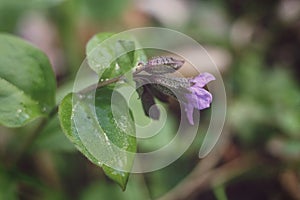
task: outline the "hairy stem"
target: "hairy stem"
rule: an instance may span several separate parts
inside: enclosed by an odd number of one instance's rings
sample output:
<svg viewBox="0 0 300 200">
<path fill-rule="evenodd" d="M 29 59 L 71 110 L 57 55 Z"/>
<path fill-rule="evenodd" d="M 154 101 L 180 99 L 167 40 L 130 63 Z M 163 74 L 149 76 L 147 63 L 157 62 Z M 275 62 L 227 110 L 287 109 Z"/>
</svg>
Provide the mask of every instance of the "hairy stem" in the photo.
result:
<svg viewBox="0 0 300 200">
<path fill-rule="evenodd" d="M 119 76 L 117 77 L 103 81 L 96 84 L 94 84 L 83 89 L 84 90 L 79 91 L 80 94 L 85 94 L 94 90 L 98 88 L 100 88 L 107 85 L 118 82 L 119 81 L 123 80 L 124 76 Z"/>
</svg>

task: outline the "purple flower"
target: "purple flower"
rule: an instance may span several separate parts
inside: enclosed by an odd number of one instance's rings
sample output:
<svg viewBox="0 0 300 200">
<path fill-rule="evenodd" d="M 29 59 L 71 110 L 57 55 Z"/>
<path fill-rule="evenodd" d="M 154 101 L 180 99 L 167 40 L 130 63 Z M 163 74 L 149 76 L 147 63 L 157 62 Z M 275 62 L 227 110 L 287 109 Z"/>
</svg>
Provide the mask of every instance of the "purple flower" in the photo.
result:
<svg viewBox="0 0 300 200">
<path fill-rule="evenodd" d="M 213 80 L 216 80 L 214 76 L 208 73 L 203 73 L 191 79 L 190 78 L 189 82 L 191 86 L 187 89 L 191 92 L 185 94 L 185 99 L 186 97 L 187 102 L 184 103 L 185 109 L 189 123 L 194 126 L 193 115 L 194 108 L 200 110 L 210 107 L 210 105 L 212 101 L 212 95 L 208 91 L 203 88 L 206 84 Z"/>
</svg>

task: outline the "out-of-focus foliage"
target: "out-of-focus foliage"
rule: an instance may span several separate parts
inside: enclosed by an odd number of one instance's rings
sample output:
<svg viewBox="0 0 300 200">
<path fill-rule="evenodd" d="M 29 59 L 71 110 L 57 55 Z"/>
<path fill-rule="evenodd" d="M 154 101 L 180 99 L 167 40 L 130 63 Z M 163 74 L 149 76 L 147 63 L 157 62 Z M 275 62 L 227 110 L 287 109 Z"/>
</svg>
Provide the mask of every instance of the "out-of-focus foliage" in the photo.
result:
<svg viewBox="0 0 300 200">
<path fill-rule="evenodd" d="M 108 21 L 112 21 L 119 18 L 122 14 L 124 10 L 128 5 L 128 0 L 119 1 L 117 0 L 105 1 L 107 0 L 81 0 L 82 5 L 84 10 L 86 14 L 96 19 L 97 20 Z"/>
<path fill-rule="evenodd" d="M 14 30 L 16 25 L 24 13 L 27 11 L 39 9 L 43 9 L 51 7 L 57 5 L 65 0 L 30 0 L 26 1 L 12 0 L 1 0 L 0 3 L 0 30 L 2 31 L 6 31 L 13 32 Z"/>
<path fill-rule="evenodd" d="M 233 87 L 236 92 L 236 96 L 230 107 L 229 120 L 238 133 L 238 137 L 240 137 L 247 143 L 251 143 L 255 145 L 258 143 L 263 143 L 271 137 L 279 134 L 292 139 L 300 139 L 299 130 L 300 132 L 300 114 L 299 110 L 300 106 L 300 95 L 299 88 L 295 80 L 291 79 L 292 75 L 287 70 L 280 68 L 267 68 L 263 67 L 261 62 L 262 56 L 257 53 L 250 53 L 241 58 L 240 63 L 233 76 Z"/>
<path fill-rule="evenodd" d="M 17 185 L 12 179 L 9 174 L 8 175 L 2 167 L 1 166 L 0 177 L 0 198 L 3 199 L 7 199 L 12 200 L 17 199 Z"/>
<path fill-rule="evenodd" d="M 40 134 L 38 138 L 35 141 L 32 147 L 33 152 L 34 151 L 40 151 L 44 150 L 56 152 L 72 152 L 76 151 L 75 147 L 70 143 L 64 135 L 63 131 L 61 130 L 61 126 L 60 126 L 58 117 L 56 116 L 51 120 Z"/>
</svg>

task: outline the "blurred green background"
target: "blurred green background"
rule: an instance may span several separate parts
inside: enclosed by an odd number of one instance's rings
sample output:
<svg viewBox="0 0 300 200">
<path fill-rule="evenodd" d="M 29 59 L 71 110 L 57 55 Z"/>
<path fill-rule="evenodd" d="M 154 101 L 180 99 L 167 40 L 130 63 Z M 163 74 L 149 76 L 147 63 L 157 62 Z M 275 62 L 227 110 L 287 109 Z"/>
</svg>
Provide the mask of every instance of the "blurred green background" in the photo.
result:
<svg viewBox="0 0 300 200">
<path fill-rule="evenodd" d="M 101 169 L 92 164 L 76 150 L 63 134 L 56 118 L 32 141 L 29 134 L 39 123 L 34 122 L 24 128 L 12 129 L 0 127 L 0 200 L 29 199 L 74 199 L 83 200 L 106 199 L 170 199 L 233 200 L 300 199 L 300 24 L 300 0 L 270 0 L 260 1 L 246 0 L 242 1 L 234 0 L 221 1 L 193 0 L 119 0 L 0 0 L 0 31 L 14 34 L 28 40 L 44 51 L 50 59 L 58 81 L 57 102 L 69 90 L 78 69 L 85 56 L 85 44 L 97 32 L 118 32 L 131 28 L 149 26 L 160 26 L 180 31 L 192 37 L 205 47 L 214 60 L 222 74 L 226 88 L 228 103 L 227 121 L 221 139 L 212 153 L 206 158 L 199 160 L 198 153 L 205 131 L 205 127 L 200 126 L 199 133 L 193 144 L 181 158 L 171 165 L 161 170 L 151 173 L 131 175 L 126 192 L 122 192 L 120 188 L 105 177 Z M 159 136 L 141 144 L 140 150 L 154 149 L 164 145 L 173 137 L 178 119 L 176 114 L 168 118 L 168 124 Z M 11 160 L 24 146 L 27 147 L 19 162 L 11 164 Z M 203 112 L 201 124 L 207 124 L 209 120 L 209 110 Z M 186 47 L 193 54 L 193 48 Z M 187 74 L 192 75 L 187 69 Z"/>
</svg>

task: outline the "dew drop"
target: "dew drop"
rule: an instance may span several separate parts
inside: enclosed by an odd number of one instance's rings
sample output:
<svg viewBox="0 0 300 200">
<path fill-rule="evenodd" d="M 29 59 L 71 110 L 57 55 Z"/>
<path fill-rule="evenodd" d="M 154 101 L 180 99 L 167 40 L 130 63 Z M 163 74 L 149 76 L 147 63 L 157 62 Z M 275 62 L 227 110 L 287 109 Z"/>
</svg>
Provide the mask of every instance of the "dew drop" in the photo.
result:
<svg viewBox="0 0 300 200">
<path fill-rule="evenodd" d="M 46 112 L 47 110 L 47 108 L 46 107 L 42 107 L 42 112 Z"/>
<path fill-rule="evenodd" d="M 120 70 L 120 65 L 119 67 L 118 63 L 116 63 L 115 70 Z"/>
<path fill-rule="evenodd" d="M 27 113 L 23 113 L 23 115 L 25 119 L 29 119 L 30 117 Z"/>
<path fill-rule="evenodd" d="M 82 100 L 83 99 L 85 98 L 85 95 L 81 94 L 78 94 L 78 98 Z"/>
<path fill-rule="evenodd" d="M 116 121 L 117 125 L 122 131 L 126 132 L 128 127 L 127 128 L 128 124 L 127 121 L 127 117 L 126 116 L 122 116 L 117 120 Z"/>
</svg>

